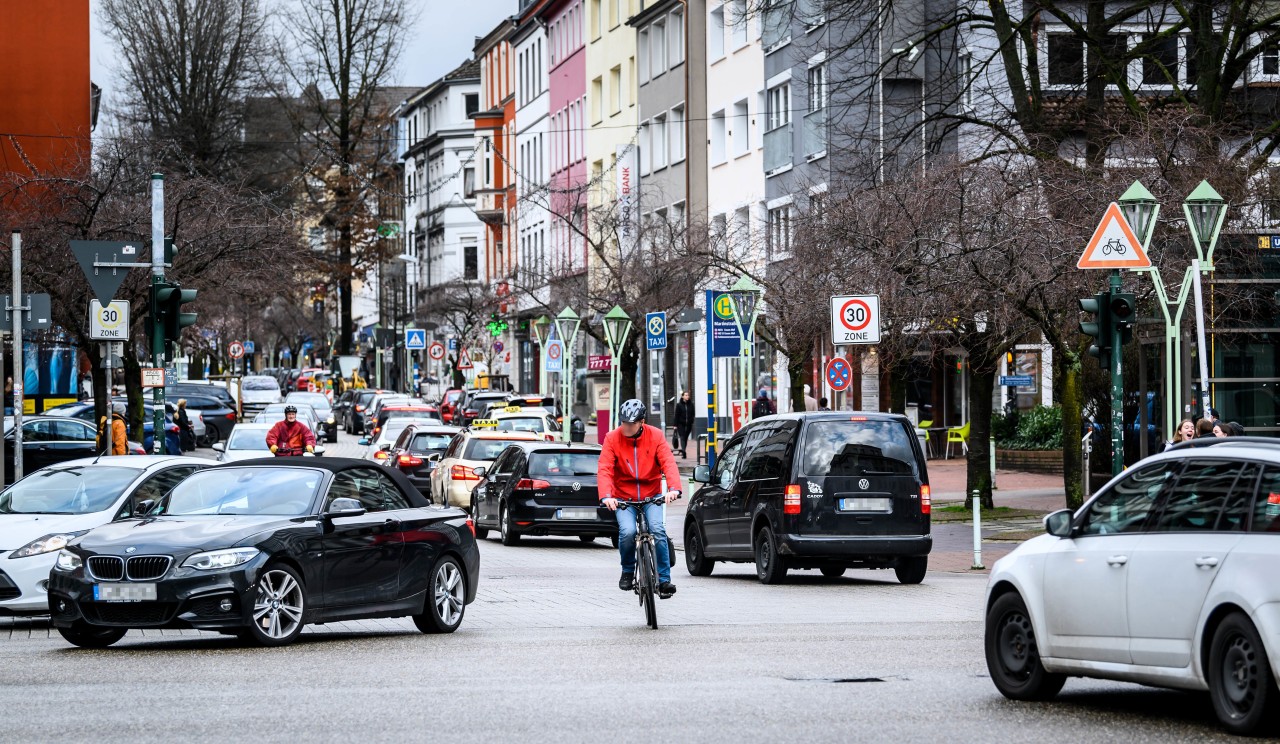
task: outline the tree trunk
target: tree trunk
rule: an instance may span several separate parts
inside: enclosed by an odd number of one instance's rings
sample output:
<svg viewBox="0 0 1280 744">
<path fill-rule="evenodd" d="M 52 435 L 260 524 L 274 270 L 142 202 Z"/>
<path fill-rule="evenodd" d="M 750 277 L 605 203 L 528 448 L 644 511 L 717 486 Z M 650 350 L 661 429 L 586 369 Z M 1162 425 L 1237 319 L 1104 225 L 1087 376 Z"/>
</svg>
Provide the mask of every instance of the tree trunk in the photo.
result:
<svg viewBox="0 0 1280 744">
<path fill-rule="evenodd" d="M 615 360 L 618 364 L 618 384 L 619 388 L 617 400 L 619 405 L 625 401 L 637 397 L 636 390 L 636 380 L 639 361 L 639 354 L 637 341 L 638 335 L 633 333 L 629 336 L 627 344 L 620 349 L 620 358 Z"/>
<path fill-rule="evenodd" d="M 192 352 L 191 357 L 191 362 L 188 368 L 188 378 L 193 380 L 204 379 L 204 369 L 205 361 L 208 356 L 208 352 L 202 349 L 197 349 Z"/>
<path fill-rule="evenodd" d="M 805 345 L 803 355 L 787 354 L 787 366 L 790 383 L 789 396 L 791 403 L 791 410 L 797 412 L 805 411 L 804 389 L 805 379 L 812 356 L 812 345 Z"/>
<path fill-rule="evenodd" d="M 885 372 L 889 379 L 889 413 L 905 414 L 907 394 L 909 364 L 905 362 L 894 362 Z M 881 358 L 884 362 L 886 357 L 882 354 Z"/>
<path fill-rule="evenodd" d="M 346 204 L 340 200 L 339 207 L 344 210 L 343 224 L 339 232 L 339 270 L 340 274 L 338 285 L 340 296 L 340 313 L 337 345 L 340 355 L 350 354 L 353 331 L 352 304 L 352 280 L 351 275 L 352 253 L 352 239 L 350 222 L 346 215 Z"/>
<path fill-rule="evenodd" d="M 1067 508 L 1076 509 L 1083 504 L 1083 483 L 1081 475 L 1082 457 L 1079 447 L 1083 406 L 1080 360 L 1078 355 L 1063 349 L 1055 349 L 1054 378 L 1056 382 L 1055 387 L 1060 393 L 1063 433 L 1063 483 Z"/>
<path fill-rule="evenodd" d="M 131 439 L 140 443 L 144 442 L 144 393 L 141 387 L 141 366 L 131 344 L 124 344 L 125 351 L 123 358 L 125 395 L 127 399 L 126 424 Z M 163 428 L 154 431 L 154 436 L 163 437 Z M 163 360 L 156 360 L 152 362 L 158 366 L 163 366 Z"/>
<path fill-rule="evenodd" d="M 966 507 L 972 509 L 972 494 L 978 491 L 983 508 L 993 508 L 990 466 L 991 451 L 990 447 L 992 399 L 998 361 L 994 359 L 976 359 L 971 352 L 970 379 L 968 394 L 970 432 L 968 440 Z"/>
</svg>

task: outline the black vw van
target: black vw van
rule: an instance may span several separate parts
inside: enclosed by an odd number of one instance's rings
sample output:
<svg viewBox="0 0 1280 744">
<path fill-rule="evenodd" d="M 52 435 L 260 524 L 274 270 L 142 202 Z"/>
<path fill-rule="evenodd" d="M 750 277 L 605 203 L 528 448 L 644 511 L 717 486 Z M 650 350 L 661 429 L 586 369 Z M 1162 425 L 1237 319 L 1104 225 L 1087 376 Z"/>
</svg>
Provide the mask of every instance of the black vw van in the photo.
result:
<svg viewBox="0 0 1280 744">
<path fill-rule="evenodd" d="M 704 484 L 689 502 L 684 527 L 686 565 L 690 575 L 709 576 L 716 561 L 755 562 L 759 580 L 769 584 L 781 582 L 789 569 L 819 569 L 827 577 L 838 577 L 848 568 L 893 568 L 901 583 L 920 583 L 925 575 L 932 542 L 930 531 L 930 492 L 924 453 L 908 418 L 895 414 L 832 412 L 767 415 L 742 428 L 722 449 L 713 468 L 698 466 L 693 480 Z"/>
</svg>

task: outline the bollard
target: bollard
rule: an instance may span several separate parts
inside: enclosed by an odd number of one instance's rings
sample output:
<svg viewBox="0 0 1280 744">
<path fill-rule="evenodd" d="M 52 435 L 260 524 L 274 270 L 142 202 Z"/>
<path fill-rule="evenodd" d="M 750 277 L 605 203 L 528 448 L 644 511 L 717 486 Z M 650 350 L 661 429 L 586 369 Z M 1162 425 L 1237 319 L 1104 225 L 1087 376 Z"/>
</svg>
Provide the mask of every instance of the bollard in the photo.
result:
<svg viewBox="0 0 1280 744">
<path fill-rule="evenodd" d="M 981 552 L 981 516 L 980 511 L 981 507 L 980 492 L 975 489 L 972 494 L 973 518 L 973 539 L 974 551 L 973 564 L 970 570 L 981 570 L 985 568 L 982 563 Z"/>
</svg>

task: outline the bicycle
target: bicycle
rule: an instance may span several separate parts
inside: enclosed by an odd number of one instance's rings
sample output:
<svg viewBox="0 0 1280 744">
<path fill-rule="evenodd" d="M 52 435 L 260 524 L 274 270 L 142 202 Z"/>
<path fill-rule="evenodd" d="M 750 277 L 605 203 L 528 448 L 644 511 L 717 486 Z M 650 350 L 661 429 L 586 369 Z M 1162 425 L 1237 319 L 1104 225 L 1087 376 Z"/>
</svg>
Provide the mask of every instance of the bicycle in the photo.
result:
<svg viewBox="0 0 1280 744">
<path fill-rule="evenodd" d="M 658 628 L 655 597 L 659 583 L 656 565 L 656 538 L 649 530 L 643 507 L 649 504 L 665 503 L 665 490 L 662 494 L 639 501 L 617 501 L 617 508 L 622 509 L 635 509 L 637 518 L 636 545 L 636 570 L 634 575 L 633 590 L 638 596 L 640 604 L 644 609 L 647 625 L 654 630 Z"/>
</svg>

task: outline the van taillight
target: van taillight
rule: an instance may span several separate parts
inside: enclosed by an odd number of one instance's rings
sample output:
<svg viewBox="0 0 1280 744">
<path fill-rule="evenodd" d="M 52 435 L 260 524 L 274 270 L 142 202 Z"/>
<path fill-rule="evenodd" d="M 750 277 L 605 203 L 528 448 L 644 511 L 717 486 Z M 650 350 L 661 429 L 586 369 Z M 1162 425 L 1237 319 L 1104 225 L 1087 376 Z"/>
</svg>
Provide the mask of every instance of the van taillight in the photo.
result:
<svg viewBox="0 0 1280 744">
<path fill-rule="evenodd" d="M 921 513 L 924 514 L 931 514 L 931 488 L 929 484 L 921 484 L 920 491 Z"/>
<path fill-rule="evenodd" d="M 791 484 L 786 487 L 784 501 L 784 514 L 799 514 L 801 511 L 801 489 L 799 485 L 795 484 Z"/>
</svg>

